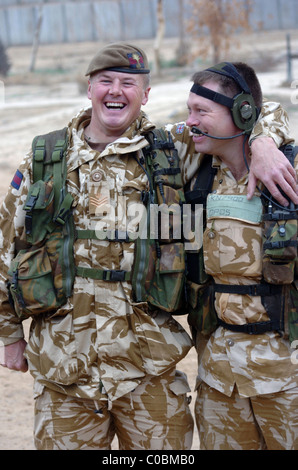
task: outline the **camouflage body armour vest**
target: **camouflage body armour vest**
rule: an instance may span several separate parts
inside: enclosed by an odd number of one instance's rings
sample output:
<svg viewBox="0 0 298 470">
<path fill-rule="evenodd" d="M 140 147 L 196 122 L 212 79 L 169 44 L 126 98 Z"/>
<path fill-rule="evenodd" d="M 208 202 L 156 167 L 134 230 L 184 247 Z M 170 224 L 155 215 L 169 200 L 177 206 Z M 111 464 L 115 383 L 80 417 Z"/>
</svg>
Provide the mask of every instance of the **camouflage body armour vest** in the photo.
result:
<svg viewBox="0 0 298 470">
<path fill-rule="evenodd" d="M 187 254 L 189 305 L 189 324 L 204 335 L 209 335 L 220 325 L 230 330 L 250 334 L 261 334 L 268 331 L 277 331 L 289 338 L 290 342 L 298 338 L 298 268 L 297 245 L 297 209 L 291 203 L 288 209 L 278 205 L 265 190 L 260 198 L 256 196 L 248 202 L 245 194 L 210 194 L 213 180 L 213 176 L 208 187 L 202 186 L 198 180 L 193 191 L 186 192 L 186 202 L 203 203 L 206 208 L 206 214 L 203 247 L 198 254 Z M 293 164 L 297 148 L 288 146 L 284 151 Z M 229 311 L 229 305 L 232 301 L 233 309 Z M 218 311 L 223 311 L 224 315 L 218 315 Z M 248 316 L 241 316 L 244 310 Z M 210 157 L 209 170 L 212 161 Z"/>
<path fill-rule="evenodd" d="M 16 313 L 22 318 L 42 314 L 50 314 L 66 302 L 72 293 L 75 275 L 114 282 L 121 281 L 131 281 L 136 301 L 148 302 L 150 307 L 170 312 L 176 311 L 181 304 L 185 277 L 185 258 L 182 240 L 173 240 L 171 205 L 181 207 L 184 201 L 184 195 L 178 155 L 170 136 L 161 129 L 150 132 L 147 137 L 148 145 L 143 152 L 143 159 L 137 161 L 147 175 L 149 183 L 148 192 L 142 194 L 142 202 L 146 208 L 141 222 L 150 233 L 150 207 L 163 205 L 168 212 L 169 235 L 163 239 L 163 227 L 159 226 L 153 238 L 139 236 L 135 241 L 135 260 L 132 272 L 121 270 L 103 270 L 90 268 L 76 267 L 74 262 L 73 245 L 74 239 L 87 239 L 98 238 L 114 242 L 128 241 L 130 233 L 99 233 L 93 230 L 75 230 L 72 214 L 72 196 L 67 192 L 66 177 L 67 172 L 66 157 L 68 143 L 67 128 L 42 136 L 36 137 L 33 142 L 33 183 L 29 191 L 24 207 L 26 214 L 26 239 L 16 246 L 17 253 L 10 267 L 8 287 Z"/>
</svg>

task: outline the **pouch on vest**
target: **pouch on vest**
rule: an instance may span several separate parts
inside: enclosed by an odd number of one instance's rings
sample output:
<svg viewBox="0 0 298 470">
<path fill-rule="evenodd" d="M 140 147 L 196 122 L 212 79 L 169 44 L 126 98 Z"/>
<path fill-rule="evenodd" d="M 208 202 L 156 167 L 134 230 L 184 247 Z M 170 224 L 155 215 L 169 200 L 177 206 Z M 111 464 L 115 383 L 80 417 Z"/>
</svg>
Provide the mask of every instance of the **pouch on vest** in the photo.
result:
<svg viewBox="0 0 298 470">
<path fill-rule="evenodd" d="M 151 145 L 144 150 L 146 163 L 146 167 L 149 173 L 149 177 L 153 192 L 154 201 L 152 201 L 159 212 L 159 221 L 157 231 L 154 235 L 164 243 L 170 243 L 175 239 L 181 238 L 181 214 L 182 204 L 185 203 L 182 179 L 178 155 L 170 134 L 167 136 L 163 129 L 155 129 L 154 132 L 149 133 L 146 137 Z"/>
<path fill-rule="evenodd" d="M 263 249 L 263 277 L 268 283 L 277 284 L 290 284 L 294 279 L 294 272 L 297 255 L 297 219 L 280 219 L 276 221 L 272 220 L 265 220 L 264 224 Z"/>
<path fill-rule="evenodd" d="M 214 296 L 213 283 L 211 280 L 205 284 L 200 285 L 190 281 L 187 282 L 188 306 L 189 313 L 188 318 L 188 323 L 197 331 L 201 332 L 202 335 L 207 336 L 211 335 L 218 325 L 218 320 L 214 305 Z"/>
<path fill-rule="evenodd" d="M 66 171 L 65 152 L 67 147 L 66 130 L 52 132 L 45 138 L 36 138 L 33 142 L 33 183 L 30 188 L 24 205 L 25 217 L 25 238 L 29 248 L 20 250 L 13 260 L 8 273 L 9 277 L 8 287 L 13 300 L 16 313 L 21 317 L 45 313 L 51 313 L 64 304 L 71 294 L 75 273 L 73 254 L 74 226 L 71 214 L 72 196 L 67 192 L 65 183 Z"/>
<path fill-rule="evenodd" d="M 56 290 L 53 282 L 52 267 L 45 245 L 43 247 L 35 249 L 33 247 L 29 250 L 21 250 L 13 261 L 8 274 L 11 276 L 10 286 L 10 290 L 17 315 L 21 317 L 39 314 L 48 311 L 58 308 L 59 304 L 56 297 Z"/>
<path fill-rule="evenodd" d="M 279 206 L 267 190 L 264 190 L 262 200 L 265 208 L 265 212 L 263 218 L 264 223 L 263 238 L 263 276 L 266 282 L 274 284 L 291 284 L 294 279 L 295 263 L 297 263 L 297 224 L 298 210 L 290 200 L 289 208 Z M 281 148 L 285 155 L 289 160 L 293 166 L 296 153 L 298 148 L 288 145 Z"/>
<path fill-rule="evenodd" d="M 298 341 L 298 281 L 296 280 L 289 286 L 283 286 L 287 291 L 285 294 L 286 303 L 285 308 L 286 313 L 285 314 L 285 332 L 289 339 L 291 345 L 293 341 Z"/>
<path fill-rule="evenodd" d="M 177 152 L 169 134 L 168 138 L 163 129 L 156 129 L 146 137 L 150 144 L 144 151 L 145 166 L 150 188 L 148 193 L 146 210 L 140 225 L 140 235 L 135 242 L 135 256 L 132 277 L 132 285 L 136 302 L 146 301 L 154 308 L 178 314 L 177 310 L 182 304 L 184 296 L 185 278 L 185 257 L 184 246 L 181 240 L 181 210 L 184 199 L 183 187 Z"/>
<path fill-rule="evenodd" d="M 183 243 L 178 243 L 160 244 L 158 240 L 148 237 L 139 237 L 135 242 L 135 257 L 133 269 L 132 282 L 136 302 L 147 301 L 154 307 L 169 312 L 175 312 L 181 305 L 184 288 L 185 274 L 185 267 L 184 248 Z M 144 214 L 144 218 L 148 219 L 148 214 Z"/>
</svg>

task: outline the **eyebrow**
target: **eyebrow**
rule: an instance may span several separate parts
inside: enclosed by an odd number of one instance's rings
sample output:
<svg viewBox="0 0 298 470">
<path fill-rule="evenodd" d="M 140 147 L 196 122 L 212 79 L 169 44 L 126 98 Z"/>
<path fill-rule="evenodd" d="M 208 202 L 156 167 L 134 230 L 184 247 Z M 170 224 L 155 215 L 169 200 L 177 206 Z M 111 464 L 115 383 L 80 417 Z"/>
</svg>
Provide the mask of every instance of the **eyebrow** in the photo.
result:
<svg viewBox="0 0 298 470">
<path fill-rule="evenodd" d="M 119 77 L 121 81 L 130 81 L 134 82 L 136 81 L 133 76 L 128 75 L 124 77 L 122 76 Z M 107 78 L 112 78 L 115 76 L 109 74 L 108 71 L 104 71 L 98 75 L 99 79 L 100 77 Z"/>
</svg>

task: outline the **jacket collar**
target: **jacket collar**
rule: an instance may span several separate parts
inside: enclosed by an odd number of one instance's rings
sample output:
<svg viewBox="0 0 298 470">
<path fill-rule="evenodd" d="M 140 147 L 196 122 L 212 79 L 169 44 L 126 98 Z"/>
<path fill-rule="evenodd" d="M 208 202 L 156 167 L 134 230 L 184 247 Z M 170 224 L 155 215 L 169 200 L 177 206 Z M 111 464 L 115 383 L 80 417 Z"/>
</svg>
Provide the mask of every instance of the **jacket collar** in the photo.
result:
<svg viewBox="0 0 298 470">
<path fill-rule="evenodd" d="M 68 124 L 70 141 L 68 153 L 68 172 L 71 172 L 83 164 L 83 163 L 110 155 L 131 153 L 141 149 L 148 145 L 148 142 L 145 137 L 146 134 L 155 127 L 149 120 L 145 113 L 142 110 L 138 117 L 125 132 L 125 133 L 113 142 L 107 145 L 105 149 L 100 153 L 90 148 L 84 139 L 84 129 L 89 123 L 91 119 L 92 108 L 81 110 L 73 120 Z"/>
</svg>

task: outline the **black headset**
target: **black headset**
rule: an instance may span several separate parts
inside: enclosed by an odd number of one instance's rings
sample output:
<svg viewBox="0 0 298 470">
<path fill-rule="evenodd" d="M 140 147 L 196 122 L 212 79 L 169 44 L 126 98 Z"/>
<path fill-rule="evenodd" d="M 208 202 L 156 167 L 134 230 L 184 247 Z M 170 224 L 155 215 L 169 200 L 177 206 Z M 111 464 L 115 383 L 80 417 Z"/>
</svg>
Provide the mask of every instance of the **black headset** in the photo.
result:
<svg viewBox="0 0 298 470">
<path fill-rule="evenodd" d="M 234 80 L 242 91 L 238 94 L 231 98 L 194 83 L 190 91 L 218 103 L 226 106 L 230 109 L 233 121 L 238 128 L 249 134 L 251 131 L 258 117 L 259 111 L 256 106 L 250 90 L 245 80 L 239 73 L 233 64 L 227 62 L 223 62 L 207 69 L 206 70 L 226 76 Z"/>
</svg>

